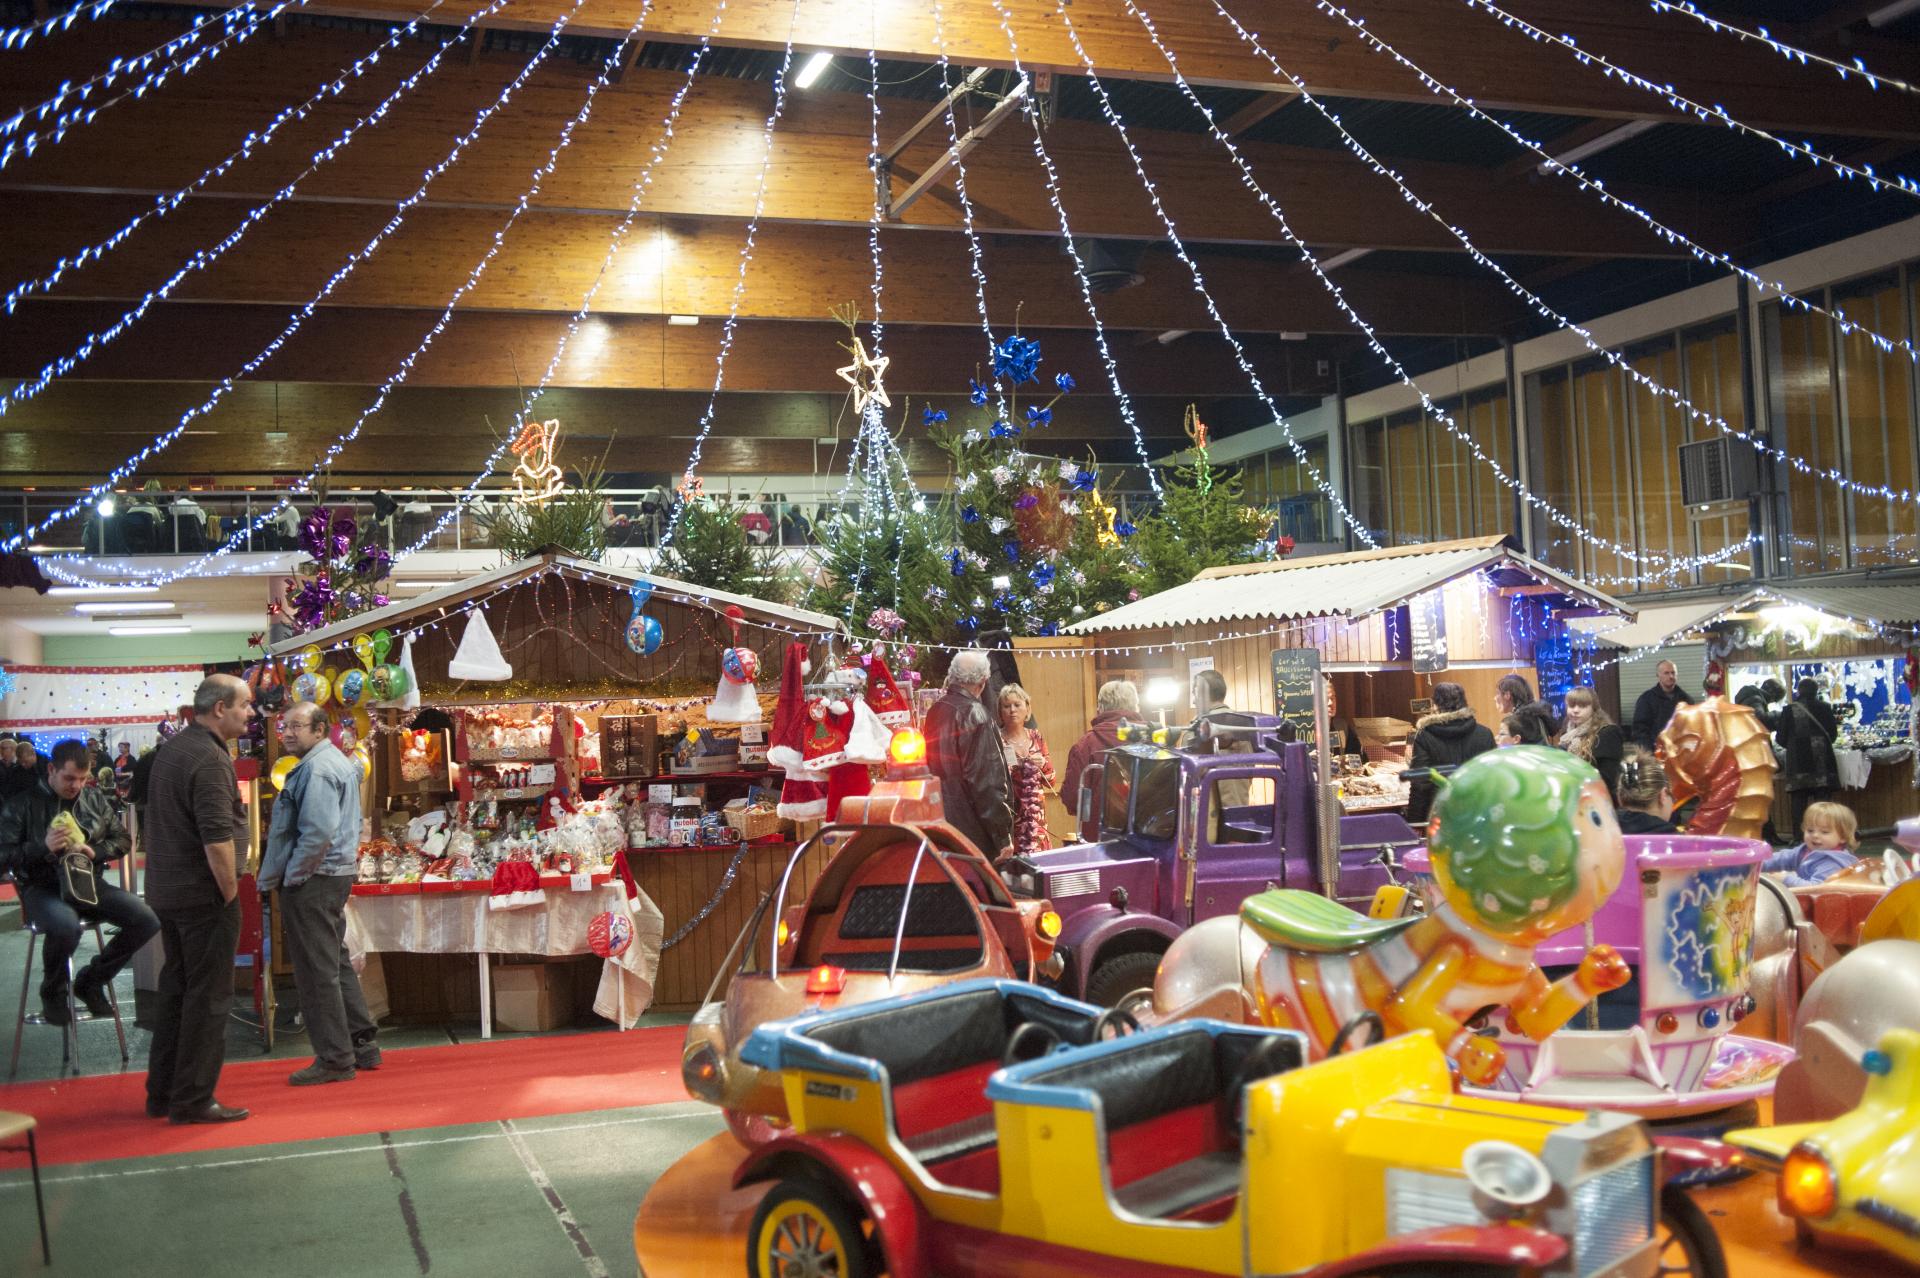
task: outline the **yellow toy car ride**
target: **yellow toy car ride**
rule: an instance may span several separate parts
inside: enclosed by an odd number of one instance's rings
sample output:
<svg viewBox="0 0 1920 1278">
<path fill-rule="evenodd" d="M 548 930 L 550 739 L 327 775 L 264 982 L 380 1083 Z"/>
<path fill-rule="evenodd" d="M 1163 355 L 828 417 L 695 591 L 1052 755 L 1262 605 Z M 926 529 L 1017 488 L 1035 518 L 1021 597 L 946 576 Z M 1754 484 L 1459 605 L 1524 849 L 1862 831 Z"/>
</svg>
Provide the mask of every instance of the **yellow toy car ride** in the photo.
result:
<svg viewBox="0 0 1920 1278">
<path fill-rule="evenodd" d="M 1720 1245 L 1702 1214 L 1663 1184 L 1659 1153 L 1641 1122 L 1620 1114 L 1586 1114 L 1457 1095 L 1446 1059 L 1430 1033 L 1416 1033 L 1309 1065 L 1299 1033 L 1196 1020 L 1071 1047 L 1057 1028 L 1083 1024 L 1087 1006 L 1023 982 L 979 981 L 756 1028 L 740 1057 L 782 1083 L 792 1128 L 741 1163 L 734 1184 L 770 1184 L 747 1237 L 750 1275 L 893 1274 L 1305 1275 L 1484 1272 L 1602 1278 L 1678 1273 L 1724 1278 Z"/>
<path fill-rule="evenodd" d="M 1724 1139 L 1771 1162 L 1778 1171 L 1778 1202 L 1783 1213 L 1793 1218 L 1802 1236 L 1838 1242 L 1856 1241 L 1879 1247 L 1911 1263 L 1920 1264 L 1920 1032 L 1895 1028 L 1884 1035 L 1878 1048 L 1865 1053 L 1861 1064 L 1868 1077 L 1860 1106 L 1831 1121 L 1732 1131 Z"/>
</svg>

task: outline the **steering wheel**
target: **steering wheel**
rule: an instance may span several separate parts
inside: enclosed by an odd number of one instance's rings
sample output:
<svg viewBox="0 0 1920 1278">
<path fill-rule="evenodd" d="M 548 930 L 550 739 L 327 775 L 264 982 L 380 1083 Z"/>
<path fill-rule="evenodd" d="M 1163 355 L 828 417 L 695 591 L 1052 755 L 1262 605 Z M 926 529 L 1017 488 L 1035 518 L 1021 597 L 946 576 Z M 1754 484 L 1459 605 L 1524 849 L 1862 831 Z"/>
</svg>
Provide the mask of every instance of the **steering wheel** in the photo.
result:
<svg viewBox="0 0 1920 1278">
<path fill-rule="evenodd" d="M 1244 1107 L 1246 1090 L 1252 1083 L 1279 1071 L 1293 1063 L 1291 1054 L 1295 1047 L 1294 1041 L 1289 1035 L 1275 1034 L 1263 1039 L 1248 1055 L 1235 1074 L 1226 1096 L 1233 1120 L 1233 1128 L 1238 1132 L 1244 1125 Z"/>
<path fill-rule="evenodd" d="M 1049 1026 L 1038 1022 L 1028 1022 L 1018 1026 L 1010 1036 L 1002 1054 L 1001 1065 L 1007 1066 L 1039 1058 L 1049 1053 L 1062 1043 L 1061 1035 Z M 1034 1038 L 1043 1040 L 1038 1051 L 1023 1055 L 1023 1044 Z"/>
<path fill-rule="evenodd" d="M 1342 1026 L 1329 1047 L 1328 1052 L 1329 1057 L 1342 1054 L 1347 1049 L 1349 1036 L 1363 1025 L 1372 1029 L 1367 1046 L 1378 1044 L 1386 1038 L 1384 1022 L 1380 1015 L 1372 1011 L 1364 1011 Z"/>
<path fill-rule="evenodd" d="M 1099 1042 L 1108 1037 L 1115 1038 L 1139 1032 L 1141 1027 L 1137 1019 L 1129 1012 L 1119 1007 L 1105 1009 L 1090 1026 L 1089 1042 Z"/>
</svg>

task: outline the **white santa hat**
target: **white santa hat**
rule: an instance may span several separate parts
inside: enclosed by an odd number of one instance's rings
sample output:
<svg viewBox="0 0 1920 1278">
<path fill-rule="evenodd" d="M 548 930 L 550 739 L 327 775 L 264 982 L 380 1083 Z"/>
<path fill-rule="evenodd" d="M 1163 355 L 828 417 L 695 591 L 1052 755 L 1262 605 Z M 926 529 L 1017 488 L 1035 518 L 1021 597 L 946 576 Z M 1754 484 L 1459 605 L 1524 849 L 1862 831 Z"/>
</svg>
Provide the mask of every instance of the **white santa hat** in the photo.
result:
<svg viewBox="0 0 1920 1278">
<path fill-rule="evenodd" d="M 447 670 L 449 678 L 455 680 L 506 681 L 512 678 L 512 667 L 505 660 L 482 611 L 477 608 L 470 610 L 468 625 Z"/>
<path fill-rule="evenodd" d="M 419 690 L 419 681 L 415 670 L 413 656 L 414 634 L 408 633 L 403 640 L 401 657 L 397 665 L 405 672 L 407 691 L 394 705 L 403 710 L 411 710 L 419 708 L 421 704 L 421 696 Z"/>
</svg>

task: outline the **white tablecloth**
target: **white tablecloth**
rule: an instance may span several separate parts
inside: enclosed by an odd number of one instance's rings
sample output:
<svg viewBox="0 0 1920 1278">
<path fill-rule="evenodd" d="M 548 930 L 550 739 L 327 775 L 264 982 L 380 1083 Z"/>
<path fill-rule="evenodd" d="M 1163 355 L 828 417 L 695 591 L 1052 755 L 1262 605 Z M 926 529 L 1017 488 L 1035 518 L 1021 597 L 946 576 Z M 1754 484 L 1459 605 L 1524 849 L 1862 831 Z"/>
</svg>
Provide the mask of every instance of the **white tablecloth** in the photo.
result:
<svg viewBox="0 0 1920 1278">
<path fill-rule="evenodd" d="M 545 889 L 546 905 L 498 911 L 489 908 L 489 893 L 480 891 L 393 895 L 359 895 L 350 897 L 346 912 L 346 944 L 357 966 L 367 952 L 456 953 L 564 956 L 589 953 L 588 924 L 598 913 L 627 910 L 633 920 L 634 940 L 622 955 L 606 960 L 592 1010 L 609 1020 L 630 1028 L 652 1000 L 664 930 L 663 914 L 643 892 L 630 903 L 623 883 L 616 879 L 579 893 L 561 885 Z"/>
<path fill-rule="evenodd" d="M 1869 783 L 1871 766 L 1867 753 L 1861 750 L 1849 749 L 1836 749 L 1834 753 L 1839 785 L 1848 789 L 1862 789 Z"/>
</svg>

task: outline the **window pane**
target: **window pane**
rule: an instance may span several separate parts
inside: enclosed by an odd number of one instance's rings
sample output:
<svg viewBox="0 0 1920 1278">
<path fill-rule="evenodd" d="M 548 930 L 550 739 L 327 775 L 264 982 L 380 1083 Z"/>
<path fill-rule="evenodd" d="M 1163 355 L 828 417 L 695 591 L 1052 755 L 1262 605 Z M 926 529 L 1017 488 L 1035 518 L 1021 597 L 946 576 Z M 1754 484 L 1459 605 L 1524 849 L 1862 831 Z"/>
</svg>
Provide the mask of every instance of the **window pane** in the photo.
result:
<svg viewBox="0 0 1920 1278">
<path fill-rule="evenodd" d="M 1389 437 L 1388 449 L 1390 473 L 1388 493 L 1393 545 L 1419 544 L 1434 539 L 1434 526 L 1428 506 L 1429 458 L 1424 417 L 1419 411 L 1389 419 L 1387 429 Z"/>
<path fill-rule="evenodd" d="M 1530 487 L 1544 504 L 1570 515 L 1576 513 L 1577 501 L 1574 447 L 1574 426 L 1567 371 L 1557 368 L 1529 376 L 1526 400 L 1531 420 L 1528 434 L 1535 453 Z M 1537 509 L 1532 512 L 1535 549 L 1544 562 L 1568 572 L 1580 571 L 1579 545 L 1570 531 Z"/>
<path fill-rule="evenodd" d="M 1487 463 L 1476 458 L 1471 461 L 1474 514 L 1469 530 L 1475 536 L 1513 533 L 1514 490 L 1499 480 Z M 1484 397 L 1470 409 L 1473 436 L 1482 451 L 1496 462 L 1510 479 L 1517 479 L 1513 456 L 1508 397 L 1502 386 L 1497 392 Z"/>
<path fill-rule="evenodd" d="M 1352 454 L 1353 490 L 1349 502 L 1349 510 L 1379 543 L 1388 544 L 1386 424 L 1382 420 L 1357 425 L 1351 429 L 1350 444 Z"/>
<path fill-rule="evenodd" d="M 1914 444 L 1906 360 L 1881 353 L 1867 335 L 1857 332 L 1841 336 L 1839 350 L 1842 406 L 1849 457 L 1842 471 L 1860 482 L 1909 491 L 1914 487 Z M 1916 558 L 1915 511 L 1913 504 L 1854 494 L 1851 544 L 1856 567 L 1908 562 Z M 1889 282 L 1869 295 L 1844 299 L 1845 313 L 1874 332 L 1898 336 L 1905 331 L 1903 299 L 1896 283 Z M 1828 480 L 1808 479 L 1836 500 L 1841 491 Z"/>
<path fill-rule="evenodd" d="M 1734 432 L 1746 427 L 1737 331 L 1730 329 L 1717 332 L 1695 332 L 1683 340 L 1687 397 L 1697 411 L 1718 416 Z M 1747 536 L 1751 525 L 1747 511 L 1738 511 L 1728 516 L 1696 521 L 1694 527 L 1696 554 L 1709 555 Z M 1698 574 L 1703 584 L 1751 579 L 1752 554 L 1749 549 L 1715 564 L 1703 566 Z M 1686 423 L 1690 442 L 1720 437 L 1719 426 L 1694 416 Z"/>
<path fill-rule="evenodd" d="M 1632 459 L 1630 455 L 1628 423 L 1620 409 L 1620 375 L 1604 364 L 1576 371 L 1574 393 L 1579 419 L 1581 483 L 1580 522 L 1596 537 L 1630 549 L 1636 540 L 1632 516 Z M 1624 554 L 1588 542 L 1584 552 L 1590 575 L 1605 583 L 1637 574 L 1633 561 Z"/>
<path fill-rule="evenodd" d="M 1637 533 L 1643 554 L 1682 557 L 1692 555 L 1692 537 L 1682 500 L 1677 448 L 1685 439 L 1684 412 L 1671 398 L 1657 394 L 1640 382 L 1628 379 L 1625 384 L 1634 426 L 1634 453 L 1638 462 Z M 1679 357 L 1674 343 L 1667 341 L 1630 358 L 1630 366 L 1656 384 L 1672 388 L 1679 385 Z M 1667 578 L 1675 585 L 1692 584 L 1695 575 L 1690 572 Z M 1650 564 L 1643 571 L 1654 571 Z"/>
<path fill-rule="evenodd" d="M 1842 468 L 1831 365 L 1830 319 L 1818 314 L 1777 309 L 1780 355 L 1778 376 L 1786 452 L 1811 463 L 1816 469 Z M 1789 560 L 1793 571 L 1801 574 L 1842 569 L 1846 566 L 1841 506 L 1836 488 L 1793 469 L 1787 474 L 1790 527 L 1788 539 Z"/>
<path fill-rule="evenodd" d="M 1473 531 L 1473 473 L 1481 466 L 1466 444 L 1437 417 L 1429 416 L 1427 435 L 1432 454 L 1434 506 L 1432 526 L 1437 539 L 1452 539 L 1467 536 Z M 1471 412 L 1460 400 L 1438 404 L 1453 421 L 1455 427 L 1461 434 L 1472 435 Z"/>
</svg>

